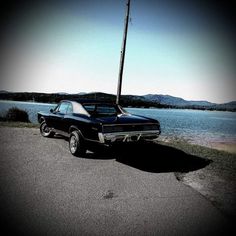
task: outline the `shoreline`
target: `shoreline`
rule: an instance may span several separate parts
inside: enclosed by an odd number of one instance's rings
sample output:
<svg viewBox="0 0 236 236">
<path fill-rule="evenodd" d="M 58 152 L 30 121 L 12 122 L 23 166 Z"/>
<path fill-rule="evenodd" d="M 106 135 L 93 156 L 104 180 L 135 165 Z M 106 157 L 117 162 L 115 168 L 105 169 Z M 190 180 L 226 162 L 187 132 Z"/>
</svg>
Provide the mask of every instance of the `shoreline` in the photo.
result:
<svg viewBox="0 0 236 236">
<path fill-rule="evenodd" d="M 205 145 L 199 144 L 201 143 L 188 142 L 188 141 L 184 139 L 180 139 L 173 137 L 160 136 L 159 139 L 161 142 L 170 143 L 176 143 L 174 142 L 180 143 L 178 142 L 188 143 L 189 145 L 198 146 L 205 148 L 207 148 L 215 150 L 227 152 L 232 154 L 236 154 L 236 141 L 212 141 L 208 143 Z"/>
<path fill-rule="evenodd" d="M 211 148 L 216 149 L 221 151 L 225 151 L 233 154 L 236 154 L 236 142 L 226 142 L 220 141 L 218 142 L 212 142 L 211 144 Z"/>
<path fill-rule="evenodd" d="M 169 146 L 200 158 L 203 158 L 210 161 L 210 164 L 203 168 L 194 171 L 186 172 L 174 172 L 175 177 L 180 181 L 194 189 L 206 198 L 226 216 L 230 219 L 236 217 L 236 153 L 231 153 L 226 151 L 218 150 L 208 147 L 197 145 L 191 144 L 183 140 L 170 140 L 160 139 L 157 143 L 165 146 Z M 0 127 L 19 128 L 39 128 L 39 124 L 16 122 L 0 122 Z"/>
</svg>

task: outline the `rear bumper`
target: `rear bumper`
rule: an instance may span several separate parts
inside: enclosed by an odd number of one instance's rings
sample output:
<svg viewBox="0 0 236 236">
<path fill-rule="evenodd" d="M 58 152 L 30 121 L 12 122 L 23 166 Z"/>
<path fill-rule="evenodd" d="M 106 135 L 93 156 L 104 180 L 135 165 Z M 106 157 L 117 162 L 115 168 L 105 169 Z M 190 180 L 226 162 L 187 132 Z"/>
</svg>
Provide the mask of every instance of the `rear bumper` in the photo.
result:
<svg viewBox="0 0 236 236">
<path fill-rule="evenodd" d="M 141 140 L 154 140 L 158 138 L 161 132 L 160 130 L 150 130 L 146 131 L 136 131 L 122 132 L 104 133 L 100 133 L 98 134 L 100 143 L 109 144 L 109 143 L 120 142 L 133 142 Z"/>
</svg>

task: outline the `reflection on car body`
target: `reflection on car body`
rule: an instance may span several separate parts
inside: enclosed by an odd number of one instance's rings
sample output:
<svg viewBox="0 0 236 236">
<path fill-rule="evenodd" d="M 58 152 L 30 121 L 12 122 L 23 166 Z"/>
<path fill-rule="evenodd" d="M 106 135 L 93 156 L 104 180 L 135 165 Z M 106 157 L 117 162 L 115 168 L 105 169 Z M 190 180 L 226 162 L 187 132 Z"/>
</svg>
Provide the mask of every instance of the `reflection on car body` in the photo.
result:
<svg viewBox="0 0 236 236">
<path fill-rule="evenodd" d="M 114 104 L 95 101 L 78 101 L 62 100 L 53 110 L 51 109 L 49 113 L 41 112 L 38 113 L 38 120 L 40 124 L 40 131 L 43 137 L 52 137 L 56 133 L 69 137 L 69 149 L 73 155 L 83 155 L 89 147 L 99 145 L 109 146 L 115 143 L 124 142 L 137 142 L 143 140 L 153 140 L 157 139 L 161 131 L 159 121 L 142 116 L 133 115 L 125 111 L 121 106 Z"/>
</svg>

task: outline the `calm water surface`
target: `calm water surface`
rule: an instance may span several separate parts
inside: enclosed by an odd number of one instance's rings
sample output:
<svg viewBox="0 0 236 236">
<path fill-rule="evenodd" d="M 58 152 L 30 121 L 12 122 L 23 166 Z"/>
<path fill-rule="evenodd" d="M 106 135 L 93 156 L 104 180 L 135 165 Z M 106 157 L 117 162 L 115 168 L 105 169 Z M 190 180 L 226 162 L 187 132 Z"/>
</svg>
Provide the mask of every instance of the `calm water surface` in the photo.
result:
<svg viewBox="0 0 236 236">
<path fill-rule="evenodd" d="M 125 109 L 133 114 L 142 115 L 156 119 L 160 121 L 162 130 L 161 139 L 183 139 L 189 142 L 206 146 L 211 146 L 212 143 L 219 142 L 227 143 L 236 144 L 236 113 L 231 112 L 209 111 L 190 110 L 170 109 L 150 109 L 130 108 Z M 30 121 L 37 124 L 37 111 L 48 111 L 52 108 L 56 106 L 55 104 L 35 103 L 26 102 L 4 101 L 0 101 L 0 114 L 4 115 L 8 109 L 14 106 L 27 111 L 28 112 Z"/>
</svg>

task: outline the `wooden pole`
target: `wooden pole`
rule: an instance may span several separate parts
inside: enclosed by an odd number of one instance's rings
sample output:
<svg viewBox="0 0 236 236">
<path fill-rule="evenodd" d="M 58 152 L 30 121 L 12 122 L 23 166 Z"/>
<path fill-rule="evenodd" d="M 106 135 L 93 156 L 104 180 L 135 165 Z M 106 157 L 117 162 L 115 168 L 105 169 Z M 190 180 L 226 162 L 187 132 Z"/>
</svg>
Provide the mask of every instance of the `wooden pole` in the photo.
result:
<svg viewBox="0 0 236 236">
<path fill-rule="evenodd" d="M 126 46 L 127 37 L 128 27 L 129 18 L 130 6 L 130 0 L 127 0 L 127 6 L 124 29 L 123 40 L 121 52 L 120 59 L 120 64 L 119 73 L 118 82 L 117 91 L 116 104 L 118 104 L 120 103 L 121 91 L 122 85 L 122 81 L 124 65 L 125 56 Z"/>
</svg>

